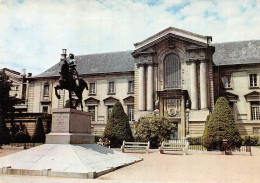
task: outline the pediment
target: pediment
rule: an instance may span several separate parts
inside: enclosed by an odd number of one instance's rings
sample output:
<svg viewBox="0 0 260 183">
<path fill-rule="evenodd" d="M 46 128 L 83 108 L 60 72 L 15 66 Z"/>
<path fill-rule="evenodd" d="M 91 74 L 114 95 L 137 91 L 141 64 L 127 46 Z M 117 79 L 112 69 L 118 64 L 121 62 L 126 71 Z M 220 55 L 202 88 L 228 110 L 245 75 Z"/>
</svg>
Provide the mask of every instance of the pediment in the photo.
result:
<svg viewBox="0 0 260 183">
<path fill-rule="evenodd" d="M 99 100 L 96 99 L 92 97 L 89 98 L 85 100 L 84 101 L 86 106 L 93 105 L 98 105 L 99 104 Z"/>
<path fill-rule="evenodd" d="M 244 96 L 247 102 L 248 101 L 260 101 L 260 92 L 254 91 L 252 92 L 251 92 L 247 94 Z"/>
<path fill-rule="evenodd" d="M 110 97 L 107 98 L 103 100 L 105 105 L 113 105 L 117 102 L 119 101 L 119 100 L 115 98 L 110 96 Z"/>
<path fill-rule="evenodd" d="M 236 102 L 238 99 L 238 95 L 228 92 L 224 92 L 222 95 L 224 97 L 230 102 Z"/>
<path fill-rule="evenodd" d="M 129 105 L 134 104 L 134 97 L 132 96 L 130 96 L 123 99 L 125 105 Z"/>
<path fill-rule="evenodd" d="M 133 53 L 134 56 L 137 52 L 141 52 L 152 46 L 161 42 L 168 39 L 169 41 L 168 40 L 169 47 L 174 47 L 174 41 L 172 40 L 182 41 L 188 43 L 190 43 L 199 47 L 204 47 L 210 43 L 212 39 L 212 37 L 210 36 L 204 36 L 193 33 L 183 30 L 172 27 L 170 27 L 166 29 L 142 41 L 134 44 L 136 50 Z"/>
</svg>

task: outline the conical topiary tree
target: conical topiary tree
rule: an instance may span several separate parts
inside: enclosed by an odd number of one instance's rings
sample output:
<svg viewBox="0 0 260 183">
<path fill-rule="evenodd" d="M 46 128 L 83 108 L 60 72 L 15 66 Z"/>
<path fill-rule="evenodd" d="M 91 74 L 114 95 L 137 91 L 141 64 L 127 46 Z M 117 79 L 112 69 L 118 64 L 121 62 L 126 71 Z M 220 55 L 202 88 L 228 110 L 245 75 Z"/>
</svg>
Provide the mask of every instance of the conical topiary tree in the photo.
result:
<svg viewBox="0 0 260 183">
<path fill-rule="evenodd" d="M 120 147 L 122 144 L 123 140 L 129 141 L 133 141 L 133 138 L 131 129 L 129 123 L 129 119 L 124 110 L 121 103 L 119 102 L 117 102 L 113 107 L 112 112 L 106 125 L 104 133 L 104 137 L 109 139 L 111 147 Z"/>
<path fill-rule="evenodd" d="M 34 132 L 32 138 L 32 142 L 37 143 L 44 143 L 45 141 L 45 134 L 43 125 L 42 121 L 42 117 L 38 116 L 40 117 L 37 117 L 37 119 Z"/>
<path fill-rule="evenodd" d="M 236 125 L 230 108 L 228 102 L 225 97 L 220 97 L 217 101 L 215 105 L 214 109 L 211 115 L 210 116 L 209 121 L 207 122 L 203 136 L 203 145 L 209 150 L 221 150 L 223 149 L 222 145 L 223 141 L 223 139 L 227 139 L 228 141 L 229 148 L 240 147 L 242 143 L 242 141 L 237 125 Z"/>
<path fill-rule="evenodd" d="M 209 122 L 210 116 L 210 114 L 208 115 L 207 116 L 205 124 L 205 128 L 204 131 L 203 136 L 205 136 L 205 133 L 208 131 L 206 130 Z M 203 140 L 203 139 L 202 138 L 202 140 Z"/>
</svg>

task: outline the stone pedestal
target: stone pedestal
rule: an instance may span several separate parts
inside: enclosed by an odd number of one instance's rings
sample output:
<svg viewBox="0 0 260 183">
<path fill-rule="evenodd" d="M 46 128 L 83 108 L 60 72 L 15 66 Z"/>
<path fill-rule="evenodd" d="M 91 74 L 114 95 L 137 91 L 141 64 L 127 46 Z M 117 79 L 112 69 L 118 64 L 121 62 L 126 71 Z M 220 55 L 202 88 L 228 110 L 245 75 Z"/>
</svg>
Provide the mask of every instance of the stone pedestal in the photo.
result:
<svg viewBox="0 0 260 183">
<path fill-rule="evenodd" d="M 96 141 L 93 135 L 91 135 L 91 114 L 87 112 L 75 110 L 76 109 L 65 108 L 61 108 L 63 109 L 53 109 L 52 112 L 52 131 L 51 133 L 46 135 L 46 144 L 92 144 Z"/>
</svg>

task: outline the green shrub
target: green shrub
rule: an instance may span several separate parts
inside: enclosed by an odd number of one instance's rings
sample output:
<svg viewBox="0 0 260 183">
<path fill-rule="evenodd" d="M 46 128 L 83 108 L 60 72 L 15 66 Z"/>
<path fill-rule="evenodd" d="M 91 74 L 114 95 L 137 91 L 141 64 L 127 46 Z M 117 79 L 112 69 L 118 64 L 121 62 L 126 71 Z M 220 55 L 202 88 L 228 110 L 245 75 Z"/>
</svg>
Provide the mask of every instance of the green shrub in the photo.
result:
<svg viewBox="0 0 260 183">
<path fill-rule="evenodd" d="M 131 130 L 128 117 L 124 111 L 124 110 L 121 103 L 119 102 L 117 102 L 113 107 L 112 112 L 105 128 L 104 134 L 104 138 L 108 138 L 110 141 L 111 147 L 120 147 L 122 144 L 124 140 L 129 141 L 133 141 L 132 131 Z"/>
<path fill-rule="evenodd" d="M 260 136 L 241 136 L 242 138 L 242 145 L 243 145 L 246 146 L 244 145 L 251 146 L 259 146 L 260 144 Z"/>
<path fill-rule="evenodd" d="M 17 143 L 27 143 L 31 141 L 31 138 L 29 134 L 25 132 L 21 131 L 17 132 L 15 135 L 14 142 Z"/>
<path fill-rule="evenodd" d="M 202 136 L 197 136 L 199 137 L 187 137 L 187 139 L 189 143 L 189 145 L 202 145 Z"/>
<path fill-rule="evenodd" d="M 242 141 L 237 125 L 236 125 L 230 108 L 228 102 L 225 97 L 220 97 L 217 101 L 216 103 L 213 111 L 209 118 L 209 121 L 207 122 L 203 136 L 203 146 L 209 150 L 223 150 L 222 143 L 223 143 L 223 139 L 227 139 L 228 140 L 228 144 L 230 148 L 240 147 L 242 145 Z"/>
<path fill-rule="evenodd" d="M 45 134 L 42 121 L 42 117 L 38 117 L 36 123 L 34 132 L 32 138 L 32 142 L 37 143 L 44 143 L 45 141 Z"/>
<path fill-rule="evenodd" d="M 169 122 L 167 118 L 162 116 L 154 116 L 152 117 L 141 117 L 135 124 L 135 136 L 137 141 L 150 141 L 150 144 L 152 148 L 157 148 L 160 144 L 162 141 L 167 140 L 170 138 L 171 129 L 176 128 L 174 124 Z"/>
</svg>

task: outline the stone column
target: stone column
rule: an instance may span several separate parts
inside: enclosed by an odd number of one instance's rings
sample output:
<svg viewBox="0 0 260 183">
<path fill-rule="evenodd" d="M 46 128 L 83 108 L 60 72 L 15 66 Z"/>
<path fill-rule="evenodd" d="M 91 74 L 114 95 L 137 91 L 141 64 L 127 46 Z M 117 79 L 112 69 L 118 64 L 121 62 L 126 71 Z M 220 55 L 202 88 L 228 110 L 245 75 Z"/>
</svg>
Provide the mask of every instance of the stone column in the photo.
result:
<svg viewBox="0 0 260 183">
<path fill-rule="evenodd" d="M 208 109 L 207 100 L 207 71 L 206 73 L 207 69 L 206 61 L 201 61 L 200 66 L 200 89 L 201 109 Z"/>
<path fill-rule="evenodd" d="M 139 65 L 138 72 L 138 110 L 145 110 L 145 70 L 144 65 Z"/>
<path fill-rule="evenodd" d="M 28 100 L 29 90 L 30 84 L 28 79 L 27 81 L 26 90 L 25 103 L 27 106 L 28 108 Z"/>
<path fill-rule="evenodd" d="M 198 109 L 198 98 L 197 94 L 198 96 L 197 83 L 197 79 L 196 66 L 196 62 L 194 61 L 192 61 L 190 67 L 191 84 L 191 109 Z"/>
<path fill-rule="evenodd" d="M 147 68 L 147 99 L 146 97 L 147 101 L 147 110 L 152 111 L 154 109 L 153 106 L 153 65 L 151 64 L 149 64 Z"/>
<path fill-rule="evenodd" d="M 185 114 L 186 116 L 185 109 L 185 98 L 183 95 L 181 98 L 181 125 L 182 127 L 181 131 L 182 129 L 181 133 L 181 137 L 186 137 L 186 119 Z"/>
</svg>

